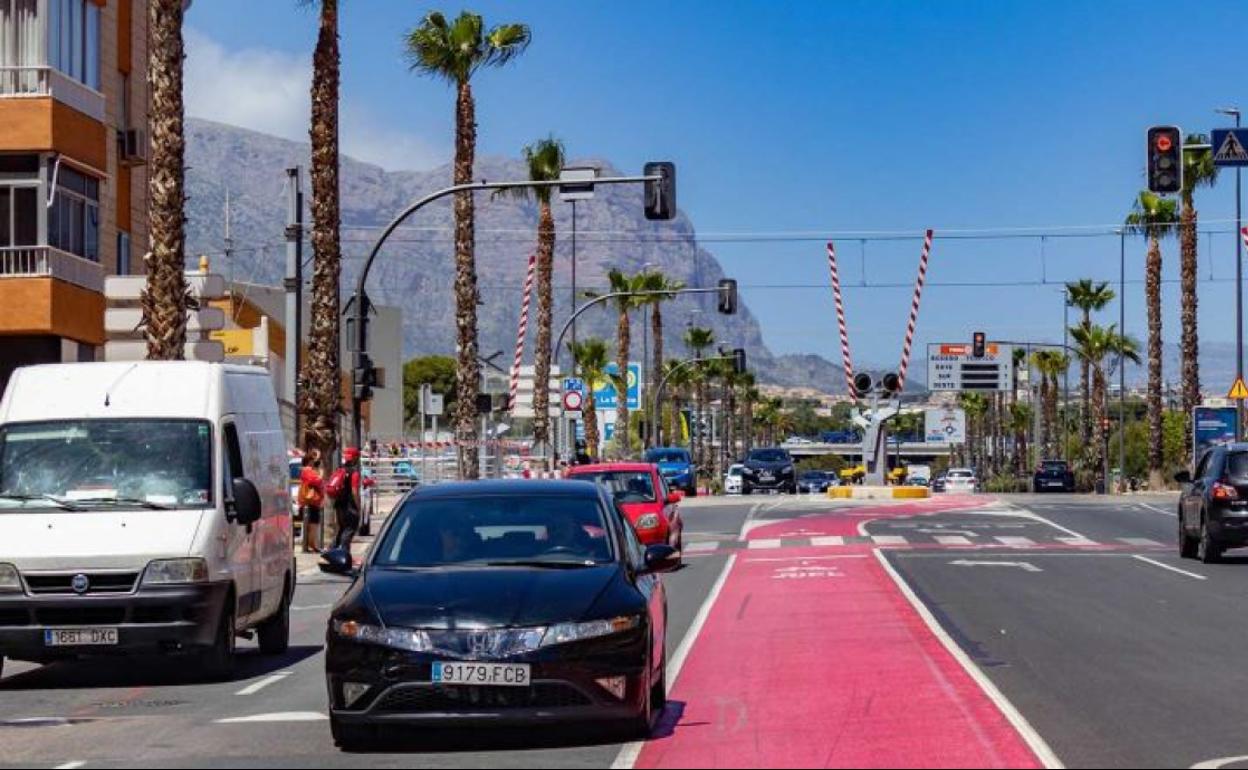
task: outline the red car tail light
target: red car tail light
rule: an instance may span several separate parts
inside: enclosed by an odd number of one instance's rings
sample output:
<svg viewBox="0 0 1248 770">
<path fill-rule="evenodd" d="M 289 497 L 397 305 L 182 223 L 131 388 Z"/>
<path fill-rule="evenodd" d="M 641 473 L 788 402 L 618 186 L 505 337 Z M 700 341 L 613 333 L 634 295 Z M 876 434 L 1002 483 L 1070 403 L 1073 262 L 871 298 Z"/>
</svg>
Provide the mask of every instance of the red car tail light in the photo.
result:
<svg viewBox="0 0 1248 770">
<path fill-rule="evenodd" d="M 1224 484 L 1220 482 L 1216 482 L 1211 488 L 1211 495 L 1214 500 L 1233 501 L 1239 499 L 1239 495 L 1235 487 Z"/>
</svg>

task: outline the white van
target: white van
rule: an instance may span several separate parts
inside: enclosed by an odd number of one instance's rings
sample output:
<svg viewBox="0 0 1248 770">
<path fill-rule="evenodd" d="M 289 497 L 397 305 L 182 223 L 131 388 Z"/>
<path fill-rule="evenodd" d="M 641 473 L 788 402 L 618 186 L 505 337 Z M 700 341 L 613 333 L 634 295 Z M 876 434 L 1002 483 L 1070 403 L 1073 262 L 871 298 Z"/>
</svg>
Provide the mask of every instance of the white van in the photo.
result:
<svg viewBox="0 0 1248 770">
<path fill-rule="evenodd" d="M 263 653 L 282 654 L 289 644 L 289 612 L 295 584 L 286 444 L 269 373 L 262 368 L 194 362 L 128 362 L 49 365 L 17 369 L 0 401 L 0 657 L 39 662 L 87 655 L 149 652 L 190 654 L 208 678 L 229 676 L 237 637 L 256 629 Z"/>
</svg>

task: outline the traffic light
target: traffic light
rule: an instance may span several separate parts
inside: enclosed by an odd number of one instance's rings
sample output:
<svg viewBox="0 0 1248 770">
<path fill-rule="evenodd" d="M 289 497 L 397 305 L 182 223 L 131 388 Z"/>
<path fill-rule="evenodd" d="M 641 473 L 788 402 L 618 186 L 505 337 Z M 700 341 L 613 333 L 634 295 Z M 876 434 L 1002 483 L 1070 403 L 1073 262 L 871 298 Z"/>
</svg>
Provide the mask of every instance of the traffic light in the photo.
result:
<svg viewBox="0 0 1248 770">
<path fill-rule="evenodd" d="M 360 353 L 357 357 L 356 366 L 352 369 L 353 396 L 357 401 L 369 401 L 373 395 L 373 387 L 378 384 L 378 370 L 373 366 L 369 355 Z"/>
<path fill-rule="evenodd" d="M 1179 127 L 1169 126 L 1155 126 L 1148 129 L 1147 136 L 1147 170 L 1148 188 L 1151 192 L 1159 194 L 1174 194 L 1181 192 L 1183 173 L 1182 150 L 1182 135 Z"/>
<path fill-rule="evenodd" d="M 476 397 L 476 410 L 478 414 L 488 414 L 493 412 L 493 395 L 486 393 L 478 393 Z"/>
<path fill-rule="evenodd" d="M 884 375 L 882 379 L 882 385 L 884 390 L 890 394 L 896 393 L 901 390 L 901 382 L 898 374 L 890 372 Z"/>
<path fill-rule="evenodd" d="M 865 395 L 871 391 L 874 385 L 873 379 L 869 373 L 865 372 L 860 372 L 854 376 L 853 382 L 856 396 L 861 396 Z"/>
<path fill-rule="evenodd" d="M 645 182 L 644 191 L 644 211 L 646 220 L 672 220 L 676 214 L 676 166 L 670 162 L 649 162 L 644 165 L 643 176 L 659 176 L 660 179 Z"/>
<path fill-rule="evenodd" d="M 719 289 L 718 298 L 718 312 L 727 315 L 735 315 L 737 311 L 738 297 L 737 281 L 734 279 L 721 279 L 718 285 Z"/>
<path fill-rule="evenodd" d="M 739 375 L 745 373 L 747 369 L 746 351 L 742 348 L 737 348 L 732 351 L 733 367 L 735 373 Z"/>
<path fill-rule="evenodd" d="M 977 358 L 982 358 L 986 356 L 986 335 L 982 332 L 975 332 L 973 336 L 972 353 L 972 357 Z"/>
</svg>

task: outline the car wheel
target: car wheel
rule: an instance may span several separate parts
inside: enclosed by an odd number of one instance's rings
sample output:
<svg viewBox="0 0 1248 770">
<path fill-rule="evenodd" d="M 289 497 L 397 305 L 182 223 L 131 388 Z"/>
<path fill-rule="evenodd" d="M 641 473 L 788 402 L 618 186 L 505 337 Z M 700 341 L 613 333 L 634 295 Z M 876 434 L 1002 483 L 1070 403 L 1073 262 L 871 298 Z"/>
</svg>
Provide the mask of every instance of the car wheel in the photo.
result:
<svg viewBox="0 0 1248 770">
<path fill-rule="evenodd" d="M 291 598 L 289 589 L 284 589 L 282 601 L 280 608 L 273 616 L 262 623 L 257 629 L 258 642 L 261 653 L 267 655 L 280 655 L 286 653 L 289 647 L 290 637 L 290 614 Z"/>
<path fill-rule="evenodd" d="M 630 736 L 638 740 L 643 740 L 649 737 L 652 730 L 655 711 L 654 697 L 655 685 L 651 683 L 646 688 L 643 695 L 643 703 L 639 713 L 628 722 L 628 732 Z"/>
<path fill-rule="evenodd" d="M 1180 515 L 1178 526 L 1178 540 L 1180 557 L 1190 559 L 1197 557 L 1198 545 L 1198 541 L 1187 533 L 1182 517 Z"/>
<path fill-rule="evenodd" d="M 1220 560 L 1222 552 L 1221 546 L 1214 539 L 1208 528 L 1207 521 L 1202 517 L 1201 529 L 1197 549 L 1197 558 L 1202 562 L 1208 564 L 1216 563 Z"/>
<path fill-rule="evenodd" d="M 659 681 L 652 687 L 651 700 L 652 708 L 656 716 L 661 716 L 667 704 L 666 662 L 666 652 L 660 668 Z"/>
<path fill-rule="evenodd" d="M 377 739 L 377 732 L 375 728 L 367 725 L 345 724 L 331 717 L 331 733 L 335 745 L 344 751 L 353 752 L 365 751 L 373 746 Z"/>
<path fill-rule="evenodd" d="M 753 489 L 748 485 L 743 485 L 741 491 L 742 496 L 751 496 Z"/>
<path fill-rule="evenodd" d="M 223 609 L 218 624 L 216 637 L 213 646 L 200 654 L 199 668 L 205 677 L 212 681 L 225 681 L 233 674 L 237 639 L 235 629 L 235 609 L 231 598 L 227 598 L 227 605 Z"/>
</svg>

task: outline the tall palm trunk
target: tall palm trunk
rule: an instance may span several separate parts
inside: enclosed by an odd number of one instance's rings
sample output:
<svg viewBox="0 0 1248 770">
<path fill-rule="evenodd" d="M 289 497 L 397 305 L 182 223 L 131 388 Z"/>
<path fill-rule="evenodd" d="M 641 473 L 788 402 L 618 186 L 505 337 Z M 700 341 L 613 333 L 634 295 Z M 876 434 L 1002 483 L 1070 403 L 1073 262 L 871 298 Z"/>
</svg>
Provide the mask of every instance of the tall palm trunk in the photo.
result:
<svg viewBox="0 0 1248 770">
<path fill-rule="evenodd" d="M 314 71 L 311 96 L 311 184 L 312 243 L 314 259 L 308 356 L 301 374 L 303 382 L 300 408 L 303 428 L 302 444 L 308 449 L 318 450 L 326 457 L 333 457 L 337 439 L 338 417 L 341 408 L 340 323 L 340 275 L 341 271 L 339 181 L 339 82 L 340 62 L 337 0 L 321 0 L 318 38 L 313 61 Z"/>
<path fill-rule="evenodd" d="M 146 287 L 142 295 L 143 322 L 147 341 L 147 358 L 157 360 L 182 360 L 184 356 L 189 295 L 185 278 L 184 179 L 183 28 L 183 0 L 156 0 L 149 4 L 148 35 L 148 79 L 151 103 L 149 127 L 151 134 L 149 181 L 151 251 L 147 259 Z"/>
<path fill-rule="evenodd" d="M 620 459 L 627 458 L 631 451 L 631 443 L 629 431 L 629 415 L 627 387 L 631 346 L 631 325 L 629 313 L 626 309 L 620 311 L 617 327 L 618 346 L 617 351 L 617 362 L 619 381 L 616 386 L 617 394 L 617 416 L 614 436 Z"/>
<path fill-rule="evenodd" d="M 1104 478 L 1105 449 L 1106 433 L 1104 426 L 1104 422 L 1106 415 L 1106 376 L 1102 365 L 1098 363 L 1092 367 L 1092 398 L 1093 414 L 1092 441 L 1089 446 L 1091 458 L 1092 472 L 1096 478 L 1101 478 L 1107 486 L 1109 480 Z"/>
<path fill-rule="evenodd" d="M 550 199 L 542 199 L 540 203 L 536 267 L 537 289 L 537 324 L 535 366 L 535 383 L 547 383 L 550 378 L 552 352 L 553 262 L 556 234 Z M 537 448 L 545 447 L 550 441 L 549 420 L 549 387 L 534 387 L 534 441 Z"/>
<path fill-rule="evenodd" d="M 1090 370 L 1090 364 L 1086 361 L 1080 360 L 1080 376 L 1082 403 L 1081 416 L 1081 440 L 1085 447 L 1091 439 L 1092 425 Z M 1091 325 L 1091 314 L 1088 310 L 1083 313 L 1083 323 L 1085 327 Z"/>
<path fill-rule="evenodd" d="M 596 401 L 591 388 L 586 394 L 583 412 L 585 424 L 585 435 L 587 447 L 587 452 L 592 460 L 598 460 L 599 436 Z"/>
<path fill-rule="evenodd" d="M 664 358 L 663 333 L 663 324 L 661 308 L 661 301 L 655 301 L 651 307 L 651 335 L 654 341 L 654 348 L 651 362 L 648 366 L 649 372 L 647 387 L 647 397 L 652 405 L 652 413 L 648 419 L 655 425 L 661 424 L 663 409 L 663 405 L 653 401 L 658 381 L 662 374 Z"/>
<path fill-rule="evenodd" d="M 736 434 L 737 408 L 736 387 L 728 386 L 726 393 L 727 406 L 726 410 L 725 441 L 725 450 L 724 455 L 730 464 L 737 457 L 736 448 Z"/>
<path fill-rule="evenodd" d="M 1035 438 L 1039 443 L 1042 459 L 1052 457 L 1051 451 L 1052 437 L 1052 425 L 1049 412 L 1050 390 L 1050 381 L 1047 372 L 1041 371 L 1041 378 L 1039 391 L 1040 425 L 1040 434 Z"/>
<path fill-rule="evenodd" d="M 477 419 L 476 398 L 479 385 L 477 301 L 479 296 L 475 263 L 474 204 L 471 191 L 456 194 L 454 205 L 456 252 L 455 296 L 458 353 L 455 422 L 455 432 L 458 449 L 459 476 L 464 479 L 478 479 Z M 472 181 L 476 139 L 475 106 L 469 81 L 465 80 L 458 83 L 456 119 L 456 153 L 454 167 L 454 184 L 465 184 Z"/>
<path fill-rule="evenodd" d="M 708 388 L 706 371 L 700 371 L 696 384 L 697 392 L 697 418 L 695 422 L 696 434 L 695 442 L 697 447 L 697 464 L 699 469 L 703 471 L 707 468 L 707 462 L 708 430 L 706 430 L 707 416 Z"/>
<path fill-rule="evenodd" d="M 1150 237 L 1146 271 L 1146 298 L 1148 322 L 1148 357 L 1149 361 L 1147 403 L 1149 434 L 1148 454 L 1149 488 L 1155 491 L 1164 488 L 1163 472 L 1164 452 L 1162 398 L 1162 384 L 1163 374 L 1162 354 L 1161 282 L 1162 258 L 1159 240 L 1155 235 Z"/>
<path fill-rule="evenodd" d="M 1189 196 L 1184 196 L 1180 220 L 1181 248 L 1181 304 L 1182 396 L 1183 412 L 1187 427 L 1184 432 L 1185 456 L 1191 457 L 1193 440 L 1191 426 L 1192 410 L 1201 403 L 1198 355 L 1197 303 L 1197 215 Z"/>
</svg>

